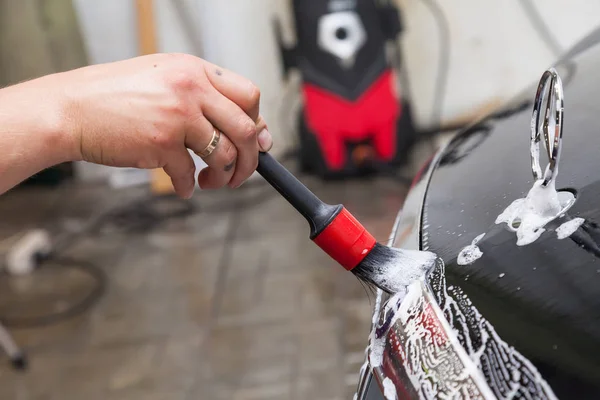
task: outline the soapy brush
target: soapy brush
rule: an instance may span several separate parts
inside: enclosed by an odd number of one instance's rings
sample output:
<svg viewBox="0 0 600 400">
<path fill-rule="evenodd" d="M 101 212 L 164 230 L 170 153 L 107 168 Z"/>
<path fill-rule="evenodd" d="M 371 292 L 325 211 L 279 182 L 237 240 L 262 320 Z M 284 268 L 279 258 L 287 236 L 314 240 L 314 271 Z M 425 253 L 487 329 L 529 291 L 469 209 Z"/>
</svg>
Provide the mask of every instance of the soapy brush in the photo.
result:
<svg viewBox="0 0 600 400">
<path fill-rule="evenodd" d="M 420 277 L 434 265 L 436 257 L 433 253 L 422 251 L 398 249 L 380 244 L 342 204 L 330 205 L 321 200 L 284 167 L 268 153 L 260 152 L 257 172 L 291 204 L 308 221 L 310 228 L 310 239 L 343 267 L 354 274 L 358 279 L 368 284 L 373 285 L 388 293 L 395 293 L 404 289 L 416 279 Z"/>
</svg>

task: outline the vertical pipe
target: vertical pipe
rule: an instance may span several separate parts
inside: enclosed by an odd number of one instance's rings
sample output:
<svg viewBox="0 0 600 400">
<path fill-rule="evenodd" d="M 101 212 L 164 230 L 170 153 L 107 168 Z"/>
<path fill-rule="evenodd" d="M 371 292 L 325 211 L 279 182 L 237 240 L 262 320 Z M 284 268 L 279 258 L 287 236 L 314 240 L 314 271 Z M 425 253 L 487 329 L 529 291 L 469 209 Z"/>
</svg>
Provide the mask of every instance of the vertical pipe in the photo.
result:
<svg viewBox="0 0 600 400">
<path fill-rule="evenodd" d="M 136 0 L 137 20 L 138 44 L 138 50 L 141 55 L 157 54 L 157 43 L 155 22 L 153 5 L 153 0 Z M 162 168 L 151 170 L 151 189 L 152 193 L 157 195 L 174 193 L 174 189 L 170 178 Z"/>
<path fill-rule="evenodd" d="M 138 44 L 139 48 L 138 49 L 141 55 L 153 54 L 157 52 L 157 44 L 154 13 L 153 8 L 153 0 L 136 0 L 137 18 Z"/>
</svg>

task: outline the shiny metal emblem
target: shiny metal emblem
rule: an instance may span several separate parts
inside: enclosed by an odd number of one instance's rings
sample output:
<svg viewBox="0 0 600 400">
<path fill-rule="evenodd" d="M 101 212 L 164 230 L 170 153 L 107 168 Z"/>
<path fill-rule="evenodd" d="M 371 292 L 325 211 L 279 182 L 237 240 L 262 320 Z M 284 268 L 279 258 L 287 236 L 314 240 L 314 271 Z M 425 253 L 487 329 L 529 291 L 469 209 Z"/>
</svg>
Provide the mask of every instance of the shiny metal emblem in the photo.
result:
<svg viewBox="0 0 600 400">
<path fill-rule="evenodd" d="M 531 157 L 531 164 L 533 176 L 537 180 L 543 179 L 543 187 L 547 186 L 550 182 L 555 180 L 557 176 L 562 144 L 564 104 L 564 95 L 562 82 L 557 72 L 553 67 L 544 72 L 538 85 L 535 98 L 531 122 L 531 143 L 530 147 Z M 544 142 L 549 162 L 543 175 L 540 163 L 540 153 L 539 144 L 543 132 Z M 543 123 L 542 120 L 542 108 L 543 110 Z M 546 102 L 542 101 L 546 96 Z"/>
</svg>

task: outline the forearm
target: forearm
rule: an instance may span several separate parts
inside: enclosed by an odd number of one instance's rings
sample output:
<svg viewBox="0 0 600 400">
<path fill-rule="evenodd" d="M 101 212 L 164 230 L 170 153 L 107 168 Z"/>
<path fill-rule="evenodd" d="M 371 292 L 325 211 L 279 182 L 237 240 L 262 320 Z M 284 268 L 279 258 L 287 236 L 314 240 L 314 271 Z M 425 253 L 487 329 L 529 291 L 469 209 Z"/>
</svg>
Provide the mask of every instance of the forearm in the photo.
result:
<svg viewBox="0 0 600 400">
<path fill-rule="evenodd" d="M 39 171 L 63 162 L 83 160 L 87 162 L 116 167 L 161 168 L 170 176 L 176 193 L 185 198 L 191 196 L 196 182 L 204 189 L 216 189 L 226 186 L 237 187 L 255 171 L 260 150 L 268 152 L 272 145 L 272 139 L 260 114 L 260 90 L 248 79 L 191 55 L 166 53 L 143 56 L 117 62 L 94 65 L 43 77 L 0 90 L 0 195 Z M 217 130 L 221 132 L 218 143 L 213 152 L 202 157 L 208 166 L 197 174 L 189 149 L 198 155 L 204 152 Z"/>
<path fill-rule="evenodd" d="M 65 99 L 56 81 L 60 79 L 60 75 L 53 75 L 0 89 L 0 195 L 29 177 L 44 169 L 63 162 L 71 161 L 75 156 L 71 118 Z"/>
</svg>

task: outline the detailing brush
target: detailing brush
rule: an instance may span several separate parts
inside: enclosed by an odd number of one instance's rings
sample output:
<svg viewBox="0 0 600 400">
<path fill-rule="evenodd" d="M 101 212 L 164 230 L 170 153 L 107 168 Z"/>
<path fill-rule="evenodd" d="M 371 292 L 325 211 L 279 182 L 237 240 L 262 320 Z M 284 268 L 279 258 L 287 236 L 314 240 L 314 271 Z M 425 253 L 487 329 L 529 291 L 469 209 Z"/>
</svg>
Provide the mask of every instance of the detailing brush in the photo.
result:
<svg viewBox="0 0 600 400">
<path fill-rule="evenodd" d="M 362 281 L 389 293 L 401 291 L 415 280 L 424 275 L 435 263 L 436 255 L 430 252 L 395 249 L 378 243 L 374 238 L 343 205 L 332 205 L 324 203 L 292 174 L 268 153 L 260 152 L 257 172 L 287 200 L 310 224 L 310 239 L 332 258 Z"/>
</svg>

